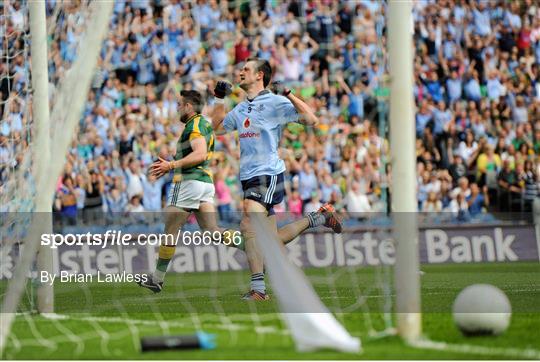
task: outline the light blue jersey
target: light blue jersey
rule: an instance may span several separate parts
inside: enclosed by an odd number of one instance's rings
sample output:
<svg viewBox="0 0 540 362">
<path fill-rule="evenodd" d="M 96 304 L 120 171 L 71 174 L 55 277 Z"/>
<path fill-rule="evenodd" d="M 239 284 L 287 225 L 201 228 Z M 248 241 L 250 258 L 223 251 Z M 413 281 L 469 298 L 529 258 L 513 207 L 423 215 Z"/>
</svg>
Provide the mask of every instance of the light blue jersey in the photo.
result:
<svg viewBox="0 0 540 362">
<path fill-rule="evenodd" d="M 283 96 L 277 95 L 265 89 L 251 101 L 247 100 L 240 103 L 231 111 L 226 116 L 223 123 L 224 129 L 230 132 L 237 130 L 239 134 L 240 146 L 240 180 L 246 180 L 256 176 L 269 175 L 276 175 L 285 171 L 285 164 L 278 154 L 278 148 L 284 126 L 288 123 L 298 121 L 299 115 L 290 100 Z"/>
</svg>

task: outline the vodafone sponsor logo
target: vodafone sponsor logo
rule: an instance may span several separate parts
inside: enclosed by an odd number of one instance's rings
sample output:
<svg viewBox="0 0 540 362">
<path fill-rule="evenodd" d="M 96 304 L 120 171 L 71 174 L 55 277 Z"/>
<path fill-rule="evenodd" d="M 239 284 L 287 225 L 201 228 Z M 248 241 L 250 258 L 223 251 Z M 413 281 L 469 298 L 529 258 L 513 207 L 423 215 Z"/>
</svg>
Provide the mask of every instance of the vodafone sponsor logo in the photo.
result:
<svg viewBox="0 0 540 362">
<path fill-rule="evenodd" d="M 252 132 L 244 132 L 239 134 L 239 138 L 258 138 L 260 137 L 260 133 Z"/>
<path fill-rule="evenodd" d="M 246 118 L 243 123 L 243 127 L 245 128 L 249 128 L 251 124 L 251 122 L 249 118 Z"/>
</svg>

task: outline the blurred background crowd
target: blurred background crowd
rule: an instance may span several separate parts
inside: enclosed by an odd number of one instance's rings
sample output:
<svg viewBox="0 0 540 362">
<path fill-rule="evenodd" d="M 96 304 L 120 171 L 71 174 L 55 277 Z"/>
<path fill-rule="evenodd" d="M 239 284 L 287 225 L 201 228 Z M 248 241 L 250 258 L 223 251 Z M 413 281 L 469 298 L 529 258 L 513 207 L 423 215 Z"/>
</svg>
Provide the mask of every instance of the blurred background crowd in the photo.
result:
<svg viewBox="0 0 540 362">
<path fill-rule="evenodd" d="M 171 177 L 154 180 L 146 171 L 156 157 L 172 158 L 183 127 L 176 112 L 179 90 L 196 88 L 208 98 L 205 114 L 213 104 L 212 90 L 217 80 L 224 79 L 236 84 L 240 64 L 252 55 L 268 60 L 274 68 L 274 80 L 282 80 L 315 109 L 322 122 L 313 130 L 293 123 L 284 130 L 282 153 L 287 165 L 287 198 L 275 209 L 297 216 L 316 209 L 326 201 L 359 222 L 371 212 L 387 212 L 391 196 L 391 174 L 388 150 L 388 84 L 384 2 L 367 0 L 349 1 L 192 1 L 166 0 L 129 2 L 116 0 L 108 37 L 101 51 L 99 63 L 62 179 L 58 180 L 55 210 L 73 220 L 91 218 L 96 212 L 159 211 L 164 204 Z M 540 6 L 535 0 L 505 1 L 421 0 L 414 3 L 416 138 L 419 211 L 431 213 L 445 212 L 457 221 L 488 220 L 486 216 L 498 211 L 527 211 L 539 193 L 540 149 Z M 3 5 L 7 17 L 2 17 L 2 49 L 13 53 L 12 62 L 2 62 L 1 96 L 0 165 L 5 170 L 17 161 L 12 142 L 24 142 L 23 130 L 28 118 L 23 98 L 12 95 L 23 91 L 28 83 L 27 60 L 21 53 L 24 17 L 18 0 Z M 234 221 L 229 212 L 241 211 L 241 189 L 238 178 L 239 152 L 235 135 L 218 136 L 212 166 L 221 221 Z M 77 23 L 78 3 L 66 2 L 66 11 L 57 19 L 49 47 L 49 72 L 53 97 L 55 84 L 75 59 L 80 30 Z M 229 100 L 231 107 L 243 99 L 244 93 L 236 88 Z M 54 15 L 54 2 L 47 1 L 48 16 Z"/>
</svg>

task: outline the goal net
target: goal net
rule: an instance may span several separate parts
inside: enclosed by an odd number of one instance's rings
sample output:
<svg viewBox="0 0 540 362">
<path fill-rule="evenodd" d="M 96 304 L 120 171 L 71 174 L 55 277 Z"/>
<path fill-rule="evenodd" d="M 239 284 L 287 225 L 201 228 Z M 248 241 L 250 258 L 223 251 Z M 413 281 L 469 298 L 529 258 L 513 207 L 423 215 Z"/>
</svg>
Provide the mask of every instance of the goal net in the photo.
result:
<svg viewBox="0 0 540 362">
<path fill-rule="evenodd" d="M 351 215 L 342 234 L 336 235 L 323 228 L 308 231 L 286 245 L 286 257 L 264 222 L 256 228 L 257 240 L 265 256 L 266 279 L 272 300 L 259 303 L 241 301 L 240 295 L 249 289 L 249 274 L 244 251 L 222 245 L 204 245 L 204 237 L 195 238 L 200 229 L 191 219 L 183 230 L 181 239 L 190 243 L 177 246 L 161 293 L 153 294 L 124 279 L 126 275 L 154 271 L 159 247 L 149 241 L 163 233 L 163 215 L 156 212 L 132 212 L 113 208 L 122 196 L 114 193 L 122 187 L 114 183 L 126 174 L 144 174 L 153 158 L 171 156 L 180 131 L 177 124 L 175 96 L 188 72 L 181 63 L 169 70 L 154 52 L 160 51 L 159 39 L 145 49 L 136 47 L 136 38 L 155 31 L 144 22 L 150 14 L 134 5 L 129 16 L 122 16 L 118 9 L 110 16 L 112 6 L 101 2 L 53 2 L 46 5 L 47 58 L 50 102 L 50 167 L 44 180 L 38 178 L 35 151 L 36 128 L 32 106 L 33 100 L 29 2 L 4 2 L 1 6 L 1 71 L 0 194 L 2 211 L 0 289 L 2 300 L 2 356 L 9 359 L 56 358 L 139 358 L 141 338 L 147 336 L 182 335 L 203 332 L 216 334 L 221 357 L 238 356 L 238 349 L 247 357 L 261 355 L 280 359 L 282 351 L 310 351 L 322 348 L 357 353 L 362 343 L 394 333 L 393 281 L 394 245 L 385 215 L 380 215 L 370 228 L 356 226 L 365 215 Z M 34 256 L 40 241 L 31 226 L 42 220 L 36 210 L 36 200 L 41 191 L 47 194 L 55 211 L 49 232 L 65 242 L 49 249 L 51 274 L 48 280 L 34 263 Z M 169 72 L 167 80 L 158 87 L 160 100 L 154 99 L 145 82 L 132 88 L 123 85 L 142 81 L 134 78 L 130 64 Z M 223 155 L 237 152 L 234 137 L 218 139 L 214 170 L 234 169 L 235 158 Z M 37 314 L 36 290 L 48 283 L 54 284 L 54 313 Z M 127 235 L 130 245 L 88 245 L 68 242 L 88 233 L 115 240 Z M 106 30 L 126 34 L 128 54 L 114 54 L 116 36 L 103 41 Z M 88 179 L 92 189 L 85 189 L 86 203 L 79 205 L 68 197 L 79 188 L 79 176 Z M 218 216 L 222 225 L 239 231 L 241 214 L 231 212 Z M 92 152 L 112 139 L 115 143 L 112 153 L 94 159 Z M 143 155 L 141 165 L 133 165 L 121 148 L 128 145 L 134 154 Z M 169 139 L 167 144 L 157 145 L 153 134 L 161 126 Z M 297 219 L 291 214 L 283 213 L 277 216 L 280 227 Z M 194 87 L 211 84 L 204 74 L 194 78 Z M 118 55 L 124 67 L 110 68 L 109 59 Z M 134 126 L 142 133 L 134 146 L 132 141 Z M 176 21 L 189 27 L 190 21 L 179 15 Z M 118 114 L 109 110 L 117 102 L 122 105 Z M 382 157 L 384 134 L 380 147 L 373 152 Z M 324 81 L 339 82 L 348 73 Z M 159 8 L 169 16 L 174 7 Z M 78 216 L 72 216 L 67 205 L 78 211 Z M 136 200 L 130 197 L 129 206 L 136 208 Z M 67 185 L 65 174 L 70 176 L 73 186 Z M 311 139 L 314 132 L 302 130 Z M 223 176 L 229 182 L 231 174 Z M 196 25 L 197 32 L 205 31 Z"/>
</svg>

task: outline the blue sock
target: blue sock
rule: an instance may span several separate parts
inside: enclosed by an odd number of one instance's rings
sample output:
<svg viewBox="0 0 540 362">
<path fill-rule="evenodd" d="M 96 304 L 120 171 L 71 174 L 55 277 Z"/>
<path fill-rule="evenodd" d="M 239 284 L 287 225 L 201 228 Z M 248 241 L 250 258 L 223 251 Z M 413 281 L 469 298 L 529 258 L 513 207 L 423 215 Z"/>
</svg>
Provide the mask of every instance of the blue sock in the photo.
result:
<svg viewBox="0 0 540 362">
<path fill-rule="evenodd" d="M 255 273 L 251 275 L 251 290 L 253 290 L 261 293 L 265 293 L 266 291 L 264 277 L 264 273 Z"/>
</svg>

